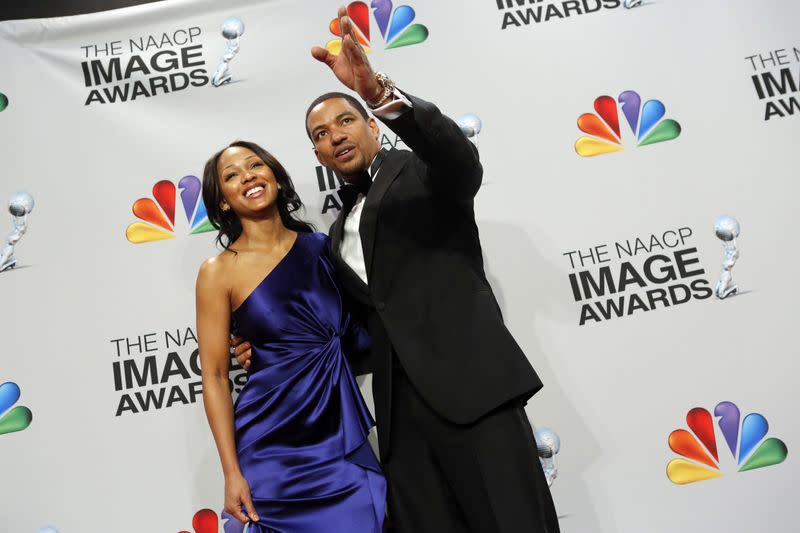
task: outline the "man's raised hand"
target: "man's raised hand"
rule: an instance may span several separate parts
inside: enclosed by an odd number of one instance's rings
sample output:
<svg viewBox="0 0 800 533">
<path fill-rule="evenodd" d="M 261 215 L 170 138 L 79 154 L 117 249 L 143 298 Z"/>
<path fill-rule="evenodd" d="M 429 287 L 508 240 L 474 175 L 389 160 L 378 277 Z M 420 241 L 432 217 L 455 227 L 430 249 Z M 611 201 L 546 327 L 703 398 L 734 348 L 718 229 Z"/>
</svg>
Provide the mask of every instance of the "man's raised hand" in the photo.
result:
<svg viewBox="0 0 800 533">
<path fill-rule="evenodd" d="M 324 48 L 315 45 L 311 51 L 312 56 L 319 61 L 324 63 L 332 70 L 334 74 L 346 87 L 357 92 L 367 102 L 373 101 L 381 96 L 383 89 L 377 80 L 363 49 L 359 44 L 351 21 L 344 6 L 340 6 L 337 13 L 342 40 L 341 50 L 338 55 L 334 55 Z"/>
</svg>

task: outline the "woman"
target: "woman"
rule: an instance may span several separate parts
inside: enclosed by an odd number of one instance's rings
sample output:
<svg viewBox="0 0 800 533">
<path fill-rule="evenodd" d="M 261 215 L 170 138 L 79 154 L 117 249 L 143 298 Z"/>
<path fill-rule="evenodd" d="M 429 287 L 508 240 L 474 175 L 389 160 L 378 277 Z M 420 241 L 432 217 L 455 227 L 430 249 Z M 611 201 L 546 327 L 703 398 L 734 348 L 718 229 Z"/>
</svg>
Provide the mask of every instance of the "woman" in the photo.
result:
<svg viewBox="0 0 800 533">
<path fill-rule="evenodd" d="M 239 141 L 216 153 L 204 167 L 203 198 L 211 221 L 219 230 L 218 241 L 225 250 L 200 266 L 196 289 L 197 326 L 206 414 L 220 455 L 225 479 L 225 512 L 249 525 L 248 533 L 378 533 L 382 529 L 386 485 L 366 437 L 373 423 L 344 357 L 366 349 L 366 336 L 343 305 L 343 294 L 336 280 L 327 238 L 291 215 L 302 205 L 285 170 L 273 156 L 254 143 Z M 253 354 L 248 380 L 233 406 L 229 386 L 229 333 L 248 338 Z"/>
</svg>

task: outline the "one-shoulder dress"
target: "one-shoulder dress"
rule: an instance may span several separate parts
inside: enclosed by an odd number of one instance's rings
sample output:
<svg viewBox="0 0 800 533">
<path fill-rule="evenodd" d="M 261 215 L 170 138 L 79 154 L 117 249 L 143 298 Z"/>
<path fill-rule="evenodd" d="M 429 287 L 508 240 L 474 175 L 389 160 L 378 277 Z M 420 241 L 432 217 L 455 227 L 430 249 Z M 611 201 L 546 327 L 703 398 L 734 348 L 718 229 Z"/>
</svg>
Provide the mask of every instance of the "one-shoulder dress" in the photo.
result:
<svg viewBox="0 0 800 533">
<path fill-rule="evenodd" d="M 241 469 L 250 486 L 253 503 L 261 521 L 248 524 L 248 533 L 381 533 L 384 519 L 386 484 L 377 460 L 367 440 L 369 430 L 374 424 L 344 355 L 367 351 L 369 342 L 363 327 L 350 315 L 333 266 L 329 240 L 324 234 L 299 232 L 290 251 L 232 314 L 232 331 L 252 344 L 252 358 L 248 379 L 234 405 L 234 417 L 236 448 Z M 226 532 L 241 531 L 242 524 L 227 515 Z"/>
</svg>

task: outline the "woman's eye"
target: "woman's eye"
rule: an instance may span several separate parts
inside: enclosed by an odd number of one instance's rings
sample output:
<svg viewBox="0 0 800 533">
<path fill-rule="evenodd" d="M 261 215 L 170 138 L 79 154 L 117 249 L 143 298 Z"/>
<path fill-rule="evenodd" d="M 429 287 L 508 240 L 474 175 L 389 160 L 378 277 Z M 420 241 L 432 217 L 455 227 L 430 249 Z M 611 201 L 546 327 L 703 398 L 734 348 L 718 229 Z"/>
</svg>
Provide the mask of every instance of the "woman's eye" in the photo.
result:
<svg viewBox="0 0 800 533">
<path fill-rule="evenodd" d="M 224 177 L 225 181 L 228 181 L 234 177 L 235 177 L 236 174 L 228 174 L 228 175 Z"/>
<path fill-rule="evenodd" d="M 258 167 L 263 165 L 263 163 L 259 162 L 254 162 L 251 167 L 252 168 Z"/>
<path fill-rule="evenodd" d="M 342 120 L 343 124 L 348 124 L 353 121 L 352 120 L 351 118 L 346 118 Z"/>
</svg>

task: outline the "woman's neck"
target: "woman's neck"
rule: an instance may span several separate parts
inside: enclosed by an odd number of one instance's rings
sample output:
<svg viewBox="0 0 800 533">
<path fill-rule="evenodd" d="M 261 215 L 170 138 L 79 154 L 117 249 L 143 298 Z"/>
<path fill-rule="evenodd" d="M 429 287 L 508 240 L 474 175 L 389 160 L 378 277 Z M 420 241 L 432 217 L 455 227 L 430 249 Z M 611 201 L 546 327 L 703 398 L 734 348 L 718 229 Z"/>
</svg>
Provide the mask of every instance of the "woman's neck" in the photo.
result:
<svg viewBox="0 0 800 533">
<path fill-rule="evenodd" d="M 242 233 L 240 237 L 237 241 L 238 247 L 244 249 L 270 249 L 277 245 L 280 245 L 292 239 L 293 231 L 286 228 L 276 209 L 273 216 L 259 219 L 241 219 Z"/>
</svg>

